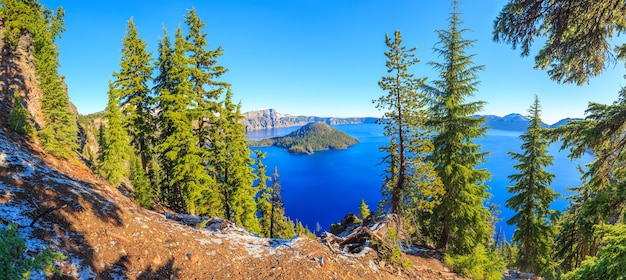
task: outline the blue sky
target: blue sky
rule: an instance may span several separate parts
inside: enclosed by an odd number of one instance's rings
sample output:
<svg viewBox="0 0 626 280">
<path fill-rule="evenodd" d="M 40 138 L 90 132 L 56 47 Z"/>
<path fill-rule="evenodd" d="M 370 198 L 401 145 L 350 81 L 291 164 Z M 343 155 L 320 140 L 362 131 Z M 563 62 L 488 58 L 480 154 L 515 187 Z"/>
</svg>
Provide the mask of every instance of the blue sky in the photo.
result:
<svg viewBox="0 0 626 280">
<path fill-rule="evenodd" d="M 52 9 L 62 5 L 66 13 L 63 37 L 59 39 L 61 74 L 66 76 L 70 98 L 82 115 L 105 109 L 107 85 L 114 71 L 119 71 L 121 44 L 129 18 L 133 17 L 140 35 L 148 44 L 148 50 L 155 55 L 163 26 L 172 34 L 179 25 L 185 28 L 183 16 L 194 6 L 206 26 L 210 48 L 223 47 L 225 52 L 218 62 L 230 70 L 222 79 L 231 83 L 235 99 L 241 100 L 244 111 L 275 107 L 280 113 L 340 117 L 381 116 L 371 101 L 384 94 L 376 84 L 385 73 L 384 40 L 385 32 L 401 31 L 406 46 L 418 48 L 416 55 L 421 61 L 411 69 L 415 75 L 433 80 L 439 77 L 426 62 L 439 60 L 432 50 L 438 39 L 434 30 L 447 28 L 451 1 L 397 0 L 305 0 L 299 1 L 277 0 L 258 1 L 230 0 L 180 1 L 153 0 L 149 1 L 79 1 L 41 0 L 45 6 Z M 544 70 L 534 70 L 533 57 L 522 57 L 508 45 L 492 42 L 492 22 L 507 1 L 503 0 L 464 0 L 460 9 L 463 27 L 472 30 L 464 34 L 464 38 L 478 40 L 469 52 L 476 54 L 475 63 L 485 65 L 485 70 L 479 73 L 481 84 L 473 99 L 488 102 L 481 114 L 505 115 L 509 113 L 525 113 L 537 94 L 542 104 L 544 122 L 552 123 L 566 117 L 583 117 L 588 102 L 610 103 L 617 99 L 626 72 L 622 63 L 611 65 L 605 73 L 584 86 L 562 85 L 550 80 Z"/>
</svg>

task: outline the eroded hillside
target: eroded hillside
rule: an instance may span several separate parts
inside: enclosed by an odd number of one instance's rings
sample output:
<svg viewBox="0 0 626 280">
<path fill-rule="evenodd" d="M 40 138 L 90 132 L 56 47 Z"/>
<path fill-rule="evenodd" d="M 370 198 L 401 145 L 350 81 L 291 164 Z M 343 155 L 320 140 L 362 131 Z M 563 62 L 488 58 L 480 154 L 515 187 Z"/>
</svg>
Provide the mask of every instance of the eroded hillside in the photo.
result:
<svg viewBox="0 0 626 280">
<path fill-rule="evenodd" d="M 137 206 L 123 193 L 97 177 L 80 162 L 60 160 L 44 152 L 40 148 L 5 130 L 0 128 L 0 221 L 5 228 L 8 223 L 16 223 L 21 237 L 26 239 L 29 255 L 48 247 L 68 257 L 58 265 L 66 279 L 298 279 L 457 279 L 438 260 L 407 255 L 414 267 L 406 271 L 401 271 L 378 261 L 375 251 L 367 250 L 358 255 L 331 251 L 329 247 L 317 241 L 299 237 L 289 240 L 279 240 L 256 237 L 232 224 L 216 218 L 210 219 L 147 210 Z"/>
</svg>

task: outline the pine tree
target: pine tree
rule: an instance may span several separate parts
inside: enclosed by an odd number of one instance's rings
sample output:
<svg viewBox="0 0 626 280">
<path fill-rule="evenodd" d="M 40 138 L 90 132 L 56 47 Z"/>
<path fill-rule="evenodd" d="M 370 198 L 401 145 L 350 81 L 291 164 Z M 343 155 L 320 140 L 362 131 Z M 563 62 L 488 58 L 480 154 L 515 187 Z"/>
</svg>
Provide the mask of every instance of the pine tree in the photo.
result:
<svg viewBox="0 0 626 280">
<path fill-rule="evenodd" d="M 98 167 L 98 173 L 104 177 L 115 186 L 119 186 L 122 181 L 129 176 L 129 159 L 131 151 L 129 147 L 129 138 L 127 133 L 122 124 L 122 114 L 119 105 L 119 99 L 117 94 L 112 87 L 112 83 L 109 83 L 108 100 L 104 118 L 107 122 L 107 126 L 104 130 L 105 139 L 105 145 L 101 147 L 102 151 L 102 161 Z"/>
<path fill-rule="evenodd" d="M 370 210 L 364 199 L 362 199 L 359 208 L 360 217 L 361 219 L 365 219 L 369 217 L 370 215 Z"/>
<path fill-rule="evenodd" d="M 385 110 L 383 117 L 379 122 L 385 124 L 384 134 L 390 138 L 390 145 L 380 149 L 387 153 L 384 162 L 387 166 L 382 193 L 392 198 L 383 200 L 389 204 L 389 212 L 403 215 L 406 218 L 418 216 L 420 212 L 428 212 L 438 204 L 443 191 L 441 183 L 437 178 L 432 164 L 425 161 L 425 157 L 434 149 L 430 140 L 430 132 L 426 126 L 426 95 L 419 88 L 424 84 L 425 78 L 415 78 L 408 71 L 410 66 L 418 62 L 413 53 L 417 48 L 408 49 L 402 45 L 402 39 L 400 31 L 396 31 L 392 39 L 386 33 L 385 42 L 389 49 L 385 54 L 387 58 L 386 66 L 389 75 L 382 78 L 379 85 L 387 94 L 374 101 L 378 109 Z"/>
<path fill-rule="evenodd" d="M 543 129 L 541 125 L 541 112 L 539 100 L 536 96 L 535 101 L 530 108 L 528 117 L 530 121 L 528 130 L 519 137 L 523 142 L 522 147 L 523 153 L 509 152 L 510 156 L 519 163 L 514 166 L 519 172 L 508 177 L 516 185 L 508 187 L 509 192 L 514 195 L 506 201 L 506 206 L 517 212 L 506 223 L 518 227 L 514 232 L 512 241 L 520 246 L 516 264 L 519 270 L 539 274 L 547 274 L 551 264 L 551 251 L 554 233 L 550 223 L 553 219 L 555 213 L 549 209 L 550 204 L 559 196 L 549 187 L 555 175 L 546 172 L 545 167 L 552 165 L 553 157 L 547 154 L 547 148 L 550 142 L 543 135 Z"/>
<path fill-rule="evenodd" d="M 194 134 L 194 128 L 189 110 L 193 110 L 193 98 L 192 85 L 189 81 L 189 61 L 186 56 L 186 43 L 179 27 L 176 32 L 173 50 L 170 51 L 169 40 L 166 35 L 160 44 L 159 50 L 160 60 L 157 67 L 162 71 L 157 78 L 155 89 L 158 93 L 159 126 L 161 130 L 161 141 L 156 148 L 160 155 L 160 159 L 163 170 L 162 195 L 166 203 L 175 210 L 192 214 L 201 215 L 207 213 L 209 205 L 203 204 L 208 185 L 212 184 L 212 179 L 207 175 L 201 156 L 202 151 L 197 146 L 198 141 Z"/>
<path fill-rule="evenodd" d="M 149 160 L 152 156 L 154 129 L 154 120 L 152 116 L 152 112 L 154 105 L 154 99 L 150 94 L 148 83 L 151 82 L 152 67 L 150 64 L 151 58 L 151 54 L 146 51 L 146 43 L 139 37 L 132 16 L 128 22 L 127 30 L 122 43 L 122 55 L 120 63 L 121 70 L 113 74 L 115 78 L 113 85 L 115 89 L 120 95 L 120 106 L 122 107 L 124 118 L 124 126 L 128 131 L 131 141 L 136 153 L 140 156 L 141 164 L 145 171 Z"/>
<path fill-rule="evenodd" d="M 255 175 L 251 167 L 253 163 L 246 140 L 245 127 L 239 122 L 243 117 L 240 112 L 240 105 L 236 105 L 231 101 L 232 97 L 232 92 L 228 90 L 219 115 L 219 121 L 215 127 L 219 130 L 220 137 L 215 140 L 220 141 L 219 150 L 214 150 L 219 157 L 220 161 L 213 163 L 219 175 L 217 180 L 221 193 L 223 194 L 226 218 L 244 227 L 254 233 L 261 233 L 261 227 L 256 215 L 258 210 L 255 200 L 258 191 L 253 186 L 254 177 Z"/>
<path fill-rule="evenodd" d="M 476 168 L 485 162 L 485 152 L 481 152 L 481 146 L 474 143 L 474 139 L 485 136 L 486 129 L 480 126 L 486 120 L 473 116 L 482 109 L 484 102 L 472 102 L 466 103 L 465 99 L 473 95 L 479 82 L 476 73 L 484 68 L 473 64 L 473 55 L 466 54 L 466 49 L 472 46 L 474 41 L 463 39 L 464 29 L 460 29 L 461 20 L 457 11 L 458 2 L 454 1 L 448 29 L 437 31 L 440 42 L 435 48 L 435 52 L 445 61 L 429 63 L 440 73 L 440 79 L 425 87 L 430 99 L 430 118 L 428 123 L 436 132 L 432 141 L 435 148 L 428 161 L 433 163 L 438 176 L 444 185 L 445 193 L 440 204 L 434 208 L 429 233 L 437 243 L 437 248 L 449 249 L 456 254 L 470 254 L 477 245 L 483 245 L 491 234 L 489 220 L 490 213 L 484 203 L 489 196 L 485 183 L 490 177 L 490 173 L 484 168 L 480 169 Z"/>
<path fill-rule="evenodd" d="M 201 21 L 196 12 L 195 8 L 189 10 L 185 17 L 185 22 L 188 28 L 188 33 L 186 37 L 190 61 L 190 79 L 193 86 L 194 96 L 197 107 L 194 113 L 194 117 L 197 121 L 197 125 L 196 134 L 199 139 L 199 147 L 204 148 L 211 144 L 210 126 L 215 125 L 218 117 L 219 98 L 224 94 L 225 89 L 229 87 L 228 83 L 217 81 L 223 74 L 227 72 L 226 68 L 217 64 L 217 58 L 223 55 L 221 46 L 214 50 L 207 50 L 208 46 L 206 39 L 207 35 L 203 30 L 206 25 Z M 207 153 L 206 157 L 212 156 Z"/>
<path fill-rule="evenodd" d="M 133 156 L 131 161 L 130 168 L 130 181 L 133 188 L 132 196 L 136 204 L 148 209 L 152 207 L 154 200 L 154 196 L 152 188 L 150 187 L 150 183 L 146 175 L 140 159 L 138 156 Z"/>
<path fill-rule="evenodd" d="M 13 106 L 9 115 L 8 124 L 10 129 L 19 133 L 26 135 L 30 135 L 33 130 L 32 124 L 30 122 L 30 114 L 23 105 L 23 100 L 19 94 L 16 91 L 13 96 L 14 101 Z"/>
<path fill-rule="evenodd" d="M 267 181 L 271 178 L 266 175 L 266 167 L 261 160 L 265 158 L 266 154 L 267 153 L 256 150 L 254 152 L 256 156 L 256 177 L 259 182 L 256 187 L 258 191 L 257 202 L 257 207 L 259 210 L 259 220 L 261 228 L 261 235 L 267 237 L 272 237 L 271 234 L 272 203 L 272 188 L 268 186 Z"/>
<path fill-rule="evenodd" d="M 104 160 L 104 150 L 106 146 L 105 126 L 103 122 L 100 122 L 98 129 L 98 149 L 97 160 L 96 169 Z"/>
</svg>

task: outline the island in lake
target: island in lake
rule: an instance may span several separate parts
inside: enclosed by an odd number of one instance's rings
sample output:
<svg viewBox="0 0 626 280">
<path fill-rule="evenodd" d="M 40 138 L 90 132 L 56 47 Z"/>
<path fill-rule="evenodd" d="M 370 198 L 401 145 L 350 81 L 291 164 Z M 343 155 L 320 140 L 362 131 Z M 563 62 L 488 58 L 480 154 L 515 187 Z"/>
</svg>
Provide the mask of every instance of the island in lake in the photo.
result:
<svg viewBox="0 0 626 280">
<path fill-rule="evenodd" d="M 350 146 L 358 143 L 357 139 L 322 122 L 315 122 L 307 124 L 285 136 L 279 137 L 275 137 L 256 141 L 252 141 L 248 144 L 253 147 L 274 146 L 285 148 L 291 153 L 302 154 L 306 154 L 310 155 L 317 151 L 333 149 L 345 149 Z"/>
</svg>

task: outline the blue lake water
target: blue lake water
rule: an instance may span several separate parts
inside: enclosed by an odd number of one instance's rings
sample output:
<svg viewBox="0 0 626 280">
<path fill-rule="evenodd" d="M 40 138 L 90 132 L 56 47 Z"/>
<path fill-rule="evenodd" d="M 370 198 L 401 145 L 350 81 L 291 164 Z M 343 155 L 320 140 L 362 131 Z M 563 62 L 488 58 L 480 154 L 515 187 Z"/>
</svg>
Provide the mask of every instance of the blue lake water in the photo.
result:
<svg viewBox="0 0 626 280">
<path fill-rule="evenodd" d="M 371 209 L 375 211 L 381 198 L 380 189 L 382 182 L 384 166 L 380 165 L 383 155 L 378 148 L 387 144 L 388 138 L 383 135 L 383 126 L 375 124 L 357 124 L 353 125 L 337 125 L 336 128 L 358 139 L 359 143 L 344 150 L 316 151 L 314 155 L 292 155 L 282 148 L 272 147 L 256 147 L 251 149 L 267 152 L 264 162 L 268 167 L 269 177 L 274 166 L 278 167 L 286 215 L 307 225 L 314 231 L 318 222 L 324 230 L 328 230 L 331 223 L 340 221 L 347 212 L 357 213 L 361 198 L 365 199 Z M 518 138 L 521 132 L 489 130 L 486 138 L 477 140 L 484 150 L 491 152 L 484 165 L 492 174 L 491 180 L 487 183 L 493 196 L 490 201 L 500 205 L 501 214 L 498 216 L 503 220 L 496 225 L 502 228 L 509 240 L 515 228 L 505 223 L 515 212 L 505 207 L 505 201 L 511 196 L 505 187 L 511 184 L 507 176 L 518 172 L 512 166 L 517 163 L 510 159 L 508 151 L 520 152 L 522 141 Z M 551 187 L 563 196 L 552 204 L 553 209 L 564 210 L 567 204 L 565 198 L 572 194 L 565 188 L 579 186 L 580 176 L 576 166 L 586 164 L 593 160 L 592 155 L 586 155 L 574 162 L 567 158 L 567 151 L 559 151 L 560 144 L 556 143 L 549 147 L 549 153 L 554 156 L 554 165 L 546 169 L 556 176 Z M 249 139 L 258 139 L 285 135 L 299 127 L 248 132 Z"/>
</svg>

